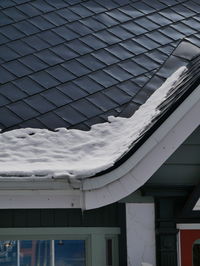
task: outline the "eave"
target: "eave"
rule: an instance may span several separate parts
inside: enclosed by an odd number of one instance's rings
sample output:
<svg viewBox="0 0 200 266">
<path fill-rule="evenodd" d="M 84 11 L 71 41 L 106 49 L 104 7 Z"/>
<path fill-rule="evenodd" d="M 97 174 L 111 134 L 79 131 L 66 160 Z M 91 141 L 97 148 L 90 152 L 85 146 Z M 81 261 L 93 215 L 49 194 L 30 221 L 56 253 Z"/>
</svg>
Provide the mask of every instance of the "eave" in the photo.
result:
<svg viewBox="0 0 200 266">
<path fill-rule="evenodd" d="M 197 87 L 157 129 L 133 155 L 117 168 L 108 173 L 92 178 L 88 178 L 79 183 L 66 184 L 66 180 L 40 181 L 28 181 L 17 183 L 19 181 L 1 182 L 0 199 L 0 208 L 73 208 L 92 209 L 113 203 L 127 196 L 142 186 L 184 141 L 200 124 L 200 86 Z"/>
</svg>

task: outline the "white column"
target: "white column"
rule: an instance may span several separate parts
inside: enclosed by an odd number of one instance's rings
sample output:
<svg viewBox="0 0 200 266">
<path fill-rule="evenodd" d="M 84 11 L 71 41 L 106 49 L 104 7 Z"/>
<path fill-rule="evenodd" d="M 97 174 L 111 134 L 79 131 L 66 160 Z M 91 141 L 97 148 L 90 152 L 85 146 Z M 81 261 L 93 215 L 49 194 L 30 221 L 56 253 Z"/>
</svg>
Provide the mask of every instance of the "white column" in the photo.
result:
<svg viewBox="0 0 200 266">
<path fill-rule="evenodd" d="M 155 252 L 155 220 L 154 203 L 126 203 L 126 210 L 127 232 L 127 246 L 128 266 L 141 266 L 143 261 L 144 262 L 148 263 L 154 266 L 156 265 Z"/>
<path fill-rule="evenodd" d="M 54 240 L 51 240 L 50 243 L 50 252 L 51 264 L 49 265 L 54 266 L 55 266 L 55 247 Z"/>
</svg>

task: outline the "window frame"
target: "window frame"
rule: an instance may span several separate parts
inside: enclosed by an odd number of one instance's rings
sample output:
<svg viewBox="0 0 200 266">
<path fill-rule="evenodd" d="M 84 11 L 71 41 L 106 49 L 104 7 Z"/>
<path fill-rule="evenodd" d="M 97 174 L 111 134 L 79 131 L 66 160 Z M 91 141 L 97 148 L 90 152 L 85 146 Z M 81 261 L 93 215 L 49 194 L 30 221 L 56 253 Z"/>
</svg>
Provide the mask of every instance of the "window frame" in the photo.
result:
<svg viewBox="0 0 200 266">
<path fill-rule="evenodd" d="M 55 228 L 51 227 L 47 228 L 39 228 L 0 228 L 0 240 L 60 240 L 85 240 L 86 254 L 86 266 L 99 266 L 106 265 L 106 239 L 111 238 L 113 241 L 113 266 L 119 266 L 118 249 L 118 236 L 120 233 L 120 228 L 116 227 L 69 227 Z M 54 263 L 51 264 L 54 266 Z"/>
</svg>

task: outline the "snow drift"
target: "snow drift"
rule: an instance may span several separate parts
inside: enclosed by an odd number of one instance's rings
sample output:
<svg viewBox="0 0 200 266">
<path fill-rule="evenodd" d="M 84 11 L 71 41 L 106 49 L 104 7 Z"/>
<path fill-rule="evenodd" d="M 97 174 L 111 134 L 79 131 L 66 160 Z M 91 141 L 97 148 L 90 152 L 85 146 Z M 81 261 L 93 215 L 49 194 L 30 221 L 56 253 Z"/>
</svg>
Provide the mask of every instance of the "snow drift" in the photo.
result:
<svg viewBox="0 0 200 266">
<path fill-rule="evenodd" d="M 110 167 L 130 149 L 133 142 L 141 135 L 145 128 L 151 125 L 153 119 L 160 113 L 159 106 L 167 97 L 172 89 L 175 87 L 182 75 L 187 69 L 186 67 L 181 67 L 165 81 L 163 85 L 155 91 L 143 105 L 135 112 L 133 116 L 129 118 L 113 117 L 109 117 L 109 122 L 93 125 L 90 131 L 73 130 L 68 130 L 64 128 L 59 128 L 54 131 L 50 131 L 45 129 L 33 129 L 31 128 L 14 130 L 0 134 L 0 177 L 3 178 L 56 178 L 77 178 L 79 179 L 91 176 Z"/>
</svg>

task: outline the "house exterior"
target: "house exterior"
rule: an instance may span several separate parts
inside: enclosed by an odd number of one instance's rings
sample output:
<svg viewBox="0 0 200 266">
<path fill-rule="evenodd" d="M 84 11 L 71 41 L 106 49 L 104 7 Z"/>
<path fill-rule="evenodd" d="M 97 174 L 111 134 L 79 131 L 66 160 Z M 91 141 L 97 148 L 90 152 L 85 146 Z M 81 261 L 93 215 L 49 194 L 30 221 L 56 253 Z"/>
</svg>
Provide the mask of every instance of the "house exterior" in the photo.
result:
<svg viewBox="0 0 200 266">
<path fill-rule="evenodd" d="M 198 0 L 137 1 L 133 0 L 92 1 L 70 0 L 8 0 L 0 2 L 1 11 L 0 40 L 1 79 L 0 94 L 0 126 L 1 130 L 0 143 L 0 263 L 4 266 L 22 265 L 125 266 L 139 266 L 146 263 L 159 266 L 197 266 L 200 262 L 199 250 L 200 240 L 200 188 L 199 183 L 200 159 L 200 86 L 200 4 Z"/>
</svg>

